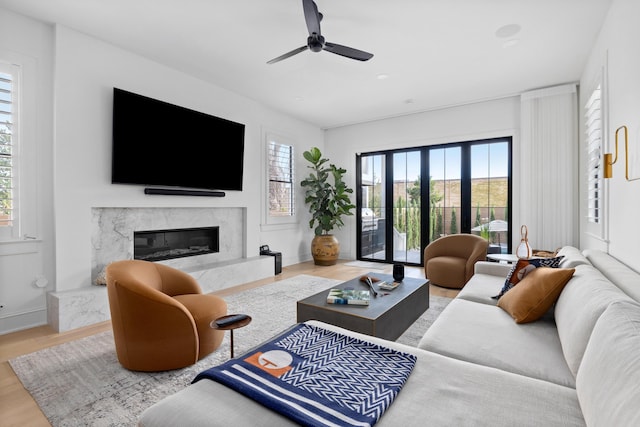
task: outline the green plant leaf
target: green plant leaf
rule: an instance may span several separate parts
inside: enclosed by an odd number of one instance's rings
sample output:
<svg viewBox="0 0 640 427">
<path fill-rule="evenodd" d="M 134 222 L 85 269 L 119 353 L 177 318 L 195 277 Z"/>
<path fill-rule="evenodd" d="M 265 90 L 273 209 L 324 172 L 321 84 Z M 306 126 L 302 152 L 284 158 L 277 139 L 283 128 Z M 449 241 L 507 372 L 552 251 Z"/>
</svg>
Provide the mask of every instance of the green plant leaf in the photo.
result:
<svg viewBox="0 0 640 427">
<path fill-rule="evenodd" d="M 314 228 L 315 235 L 328 234 L 336 227 L 342 227 L 344 223 L 341 217 L 345 215 L 353 215 L 352 211 L 355 207 L 348 195 L 353 193 L 353 189 L 349 188 L 343 180 L 346 169 L 338 167 L 331 163 L 327 165 L 328 159 L 324 158 L 316 146 L 307 151 L 303 152 L 303 157 L 311 164 L 306 166 L 311 170 L 309 176 L 302 180 L 300 184 L 305 190 L 305 202 L 308 206 L 311 215 L 310 228 Z"/>
</svg>

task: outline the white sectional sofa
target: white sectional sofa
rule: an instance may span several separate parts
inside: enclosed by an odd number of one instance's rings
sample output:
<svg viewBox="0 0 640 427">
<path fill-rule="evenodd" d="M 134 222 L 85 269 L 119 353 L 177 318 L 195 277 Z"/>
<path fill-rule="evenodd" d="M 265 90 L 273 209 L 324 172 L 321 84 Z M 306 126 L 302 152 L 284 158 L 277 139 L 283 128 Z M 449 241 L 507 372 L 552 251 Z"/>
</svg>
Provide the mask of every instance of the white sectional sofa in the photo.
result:
<svg viewBox="0 0 640 427">
<path fill-rule="evenodd" d="M 565 256 L 559 268 L 575 268 L 575 272 L 550 310 L 538 321 L 519 324 L 491 298 L 499 292 L 511 267 L 504 264 L 479 262 L 473 277 L 428 330 L 416 348 L 359 334 L 315 321 L 309 323 L 418 356 L 415 368 L 397 398 L 376 425 L 383 426 L 640 426 L 640 275 L 603 252 L 564 247 L 559 254 Z M 202 380 L 152 406 L 143 413 L 139 425 L 143 427 L 176 426 L 275 426 L 294 425 L 290 420 L 213 381 Z"/>
</svg>

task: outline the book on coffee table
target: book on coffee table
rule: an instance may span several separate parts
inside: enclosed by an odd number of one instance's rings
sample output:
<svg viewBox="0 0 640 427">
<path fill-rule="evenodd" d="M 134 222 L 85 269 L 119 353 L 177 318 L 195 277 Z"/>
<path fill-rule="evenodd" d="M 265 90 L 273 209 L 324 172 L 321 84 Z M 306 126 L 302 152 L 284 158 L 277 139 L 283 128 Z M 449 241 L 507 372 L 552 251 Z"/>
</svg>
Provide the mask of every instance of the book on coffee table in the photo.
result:
<svg viewBox="0 0 640 427">
<path fill-rule="evenodd" d="M 370 290 L 338 289 L 331 289 L 327 296 L 327 303 L 335 304 L 361 305 L 365 306 L 369 305 L 370 299 Z"/>
</svg>

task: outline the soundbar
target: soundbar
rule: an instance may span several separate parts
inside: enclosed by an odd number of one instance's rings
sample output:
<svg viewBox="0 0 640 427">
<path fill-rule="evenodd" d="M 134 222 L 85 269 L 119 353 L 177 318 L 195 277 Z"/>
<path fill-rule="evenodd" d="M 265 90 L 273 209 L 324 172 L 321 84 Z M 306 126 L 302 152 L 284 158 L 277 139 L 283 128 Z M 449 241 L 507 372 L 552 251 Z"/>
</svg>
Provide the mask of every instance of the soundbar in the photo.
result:
<svg viewBox="0 0 640 427">
<path fill-rule="evenodd" d="M 145 188 L 143 193 L 150 195 L 170 195 L 193 196 L 218 197 L 224 197 L 226 193 L 222 191 L 210 190 L 191 190 L 183 189 L 161 188 Z"/>
</svg>

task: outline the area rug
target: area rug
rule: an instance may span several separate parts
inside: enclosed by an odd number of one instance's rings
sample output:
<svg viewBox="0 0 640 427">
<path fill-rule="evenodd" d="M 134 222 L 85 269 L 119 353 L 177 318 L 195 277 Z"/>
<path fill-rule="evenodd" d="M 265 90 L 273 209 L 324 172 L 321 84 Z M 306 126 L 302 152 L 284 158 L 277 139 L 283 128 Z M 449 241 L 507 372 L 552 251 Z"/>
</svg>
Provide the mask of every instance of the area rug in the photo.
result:
<svg viewBox="0 0 640 427">
<path fill-rule="evenodd" d="M 121 367 L 117 361 L 112 332 L 108 331 L 19 357 L 9 362 L 24 386 L 33 397 L 49 421 L 54 426 L 135 426 L 142 411 L 163 398 L 188 386 L 197 373 L 228 360 L 230 352 L 228 333 L 219 349 L 193 366 L 172 371 L 153 373 L 132 372 Z M 246 313 L 251 315 L 253 320 L 249 325 L 234 332 L 235 355 L 249 350 L 268 338 L 287 328 L 296 321 L 296 301 L 330 287 L 340 281 L 306 275 L 300 275 L 274 283 L 226 297 L 229 313 Z M 449 302 L 449 298 L 430 296 L 430 308 L 396 341 L 415 346 L 436 317 Z"/>
<path fill-rule="evenodd" d="M 390 265 L 392 264 L 379 263 L 375 262 L 359 261 L 352 261 L 347 263 L 343 265 L 362 268 L 366 268 L 376 270 L 384 270 L 392 266 Z"/>
</svg>

